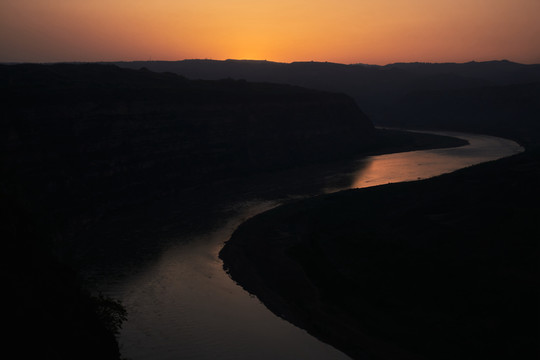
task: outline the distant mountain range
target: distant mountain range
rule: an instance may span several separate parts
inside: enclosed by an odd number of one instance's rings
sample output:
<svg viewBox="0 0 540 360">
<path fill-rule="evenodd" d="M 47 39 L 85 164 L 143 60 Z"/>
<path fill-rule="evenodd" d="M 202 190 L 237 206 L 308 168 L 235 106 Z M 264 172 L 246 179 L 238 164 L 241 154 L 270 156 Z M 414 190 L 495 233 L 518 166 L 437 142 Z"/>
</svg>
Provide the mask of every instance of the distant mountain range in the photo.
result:
<svg viewBox="0 0 540 360">
<path fill-rule="evenodd" d="M 434 76 L 441 78 L 441 74 L 456 79 L 482 80 L 482 84 L 503 85 L 534 81 L 540 81 L 540 64 L 526 65 L 505 60 L 497 61 L 458 63 L 395 63 L 382 66 L 377 65 L 357 64 L 350 65 L 326 62 L 303 62 L 281 63 L 268 61 L 248 60 L 182 60 L 180 61 L 149 61 L 115 62 L 118 66 L 137 69 L 145 67 L 151 70 L 162 72 L 174 72 L 193 79 L 212 79 L 229 78 L 287 83 L 297 81 L 308 81 L 313 84 L 318 84 L 328 76 L 335 76 L 334 82 L 343 83 L 345 76 L 353 76 L 350 81 L 355 80 L 370 81 L 388 79 L 417 80 L 423 78 Z M 311 79 L 300 80 L 309 75 L 315 75 Z M 456 82 L 459 86 L 467 83 Z"/>
<path fill-rule="evenodd" d="M 447 98 L 459 92 L 461 97 L 468 93 L 475 94 L 482 93 L 504 92 L 504 86 L 515 86 L 507 91 L 517 89 L 516 85 L 540 83 L 540 64 L 528 65 L 520 64 L 504 60 L 500 61 L 457 63 L 396 63 L 383 66 L 358 64 L 350 65 L 321 62 L 304 62 L 280 63 L 265 61 L 239 60 L 185 60 L 181 61 L 143 61 L 114 63 L 119 66 L 136 69 L 144 68 L 159 72 L 173 72 L 192 79 L 245 79 L 251 81 L 291 84 L 315 89 L 345 93 L 353 97 L 361 108 L 376 125 L 402 125 L 441 128 L 437 119 L 440 114 L 430 111 L 425 113 L 424 108 L 411 106 L 410 99 L 414 99 L 413 103 L 423 103 L 434 94 Z M 469 118 L 467 111 L 461 107 L 453 109 L 450 103 L 443 106 L 445 118 Z M 467 101 L 479 111 L 497 104 L 497 98 L 491 100 L 485 99 L 479 104 L 474 96 Z M 527 104 L 520 111 L 530 117 L 537 115 L 534 104 Z M 529 90 L 533 91 L 528 97 L 536 97 L 536 86 L 525 85 L 519 93 Z M 432 117 L 431 122 L 416 121 L 420 118 Z M 463 91 L 467 89 L 486 89 L 490 87 L 494 90 L 477 90 Z M 458 127 L 462 130 L 475 130 L 470 127 Z"/>
</svg>

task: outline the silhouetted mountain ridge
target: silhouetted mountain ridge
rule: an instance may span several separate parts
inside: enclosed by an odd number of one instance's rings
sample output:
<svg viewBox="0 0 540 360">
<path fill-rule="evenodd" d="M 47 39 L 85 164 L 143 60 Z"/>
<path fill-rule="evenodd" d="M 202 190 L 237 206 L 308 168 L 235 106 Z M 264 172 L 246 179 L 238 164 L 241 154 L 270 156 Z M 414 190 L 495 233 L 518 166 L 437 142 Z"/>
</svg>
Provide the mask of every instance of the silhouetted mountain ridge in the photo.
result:
<svg viewBox="0 0 540 360">
<path fill-rule="evenodd" d="M 540 218 L 540 85 L 537 66 L 502 62 L 455 64 L 393 64 L 383 68 L 358 65 L 360 72 L 377 74 L 377 92 L 372 94 L 380 123 L 407 128 L 429 128 L 487 133 L 517 140 L 528 149 L 523 154 L 465 169 L 428 180 L 339 192 L 285 205 L 251 218 L 239 227 L 220 253 L 225 268 L 233 278 L 274 312 L 355 358 L 406 359 L 538 358 L 539 318 L 538 264 L 540 231 L 537 225 Z M 358 92 L 357 102 L 369 99 Z"/>
<path fill-rule="evenodd" d="M 258 84 L 232 80 L 208 81 L 192 81 L 170 73 L 159 74 L 143 70 L 131 70 L 110 66 L 86 64 L 58 64 L 54 65 L 17 65 L 0 67 L 0 90 L 6 102 L 2 124 L 3 169 L 22 188 L 19 195 L 33 202 L 47 204 L 52 194 L 60 195 L 50 215 L 64 209 L 88 208 L 89 203 L 110 203 L 115 198 L 126 200 L 129 193 L 140 194 L 131 198 L 136 201 L 146 197 L 161 196 L 170 189 L 258 171 L 264 171 L 339 158 L 370 150 L 374 142 L 374 127 L 351 99 L 344 95 L 311 90 L 286 85 Z"/>
<path fill-rule="evenodd" d="M 396 63 L 383 66 L 371 65 L 348 65 L 335 63 L 307 62 L 280 63 L 265 61 L 229 60 L 225 61 L 209 60 L 183 60 L 185 61 L 120 62 L 115 64 L 120 66 L 137 69 L 142 67 L 161 72 L 165 71 L 177 73 L 192 79 L 215 79 L 228 78 L 291 84 L 322 90 L 342 92 L 352 96 L 359 105 L 375 124 L 384 125 L 394 121 L 396 117 L 405 118 L 414 118 L 415 112 L 403 112 L 400 103 L 411 93 L 421 91 L 434 91 L 453 90 L 521 84 L 540 80 L 540 65 L 527 65 L 504 61 L 435 64 L 427 63 Z"/>
</svg>

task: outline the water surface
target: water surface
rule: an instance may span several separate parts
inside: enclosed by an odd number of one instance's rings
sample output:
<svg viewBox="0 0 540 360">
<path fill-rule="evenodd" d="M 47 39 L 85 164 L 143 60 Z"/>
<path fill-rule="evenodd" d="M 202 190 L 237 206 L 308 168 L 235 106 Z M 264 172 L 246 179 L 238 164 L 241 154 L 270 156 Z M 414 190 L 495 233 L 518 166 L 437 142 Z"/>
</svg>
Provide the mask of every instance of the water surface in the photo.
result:
<svg viewBox="0 0 540 360">
<path fill-rule="evenodd" d="M 368 187 L 393 182 L 408 181 L 427 178 L 476 164 L 512 155 L 524 150 L 517 144 L 509 140 L 488 136 L 445 132 L 441 134 L 464 138 L 470 145 L 458 148 L 410 152 L 369 157 L 334 166 L 324 166 L 281 173 L 266 179 L 254 179 L 254 184 L 245 184 L 229 191 L 233 192 L 224 203 L 213 204 L 211 199 L 201 200 L 199 206 L 213 208 L 209 216 L 218 217 L 217 226 L 185 232 L 172 239 L 162 253 L 149 255 L 143 267 L 132 269 L 108 269 L 110 273 L 118 273 L 116 277 L 109 276 L 102 286 L 108 294 L 120 299 L 128 310 L 129 319 L 124 325 L 120 338 L 122 356 L 133 360 L 146 359 L 160 360 L 165 359 L 240 359 L 320 359 L 328 360 L 349 359 L 346 355 L 274 315 L 257 300 L 234 283 L 223 270 L 217 254 L 237 226 L 248 218 L 273 207 L 292 198 L 352 188 Z"/>
</svg>

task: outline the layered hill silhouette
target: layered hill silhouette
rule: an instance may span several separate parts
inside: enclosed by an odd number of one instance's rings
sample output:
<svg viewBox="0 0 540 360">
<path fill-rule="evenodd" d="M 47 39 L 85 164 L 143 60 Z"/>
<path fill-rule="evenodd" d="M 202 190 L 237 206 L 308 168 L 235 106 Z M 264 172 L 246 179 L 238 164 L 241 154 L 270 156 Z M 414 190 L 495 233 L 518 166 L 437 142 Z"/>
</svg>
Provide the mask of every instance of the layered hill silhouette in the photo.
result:
<svg viewBox="0 0 540 360">
<path fill-rule="evenodd" d="M 233 60 L 220 61 L 210 60 L 186 60 L 173 62 L 124 62 L 116 64 L 123 67 L 139 68 L 143 66 L 156 71 L 170 71 L 195 79 L 217 79 L 226 78 L 273 82 L 304 86 L 316 89 L 342 92 L 351 96 L 376 125 L 405 126 L 412 126 L 436 128 L 446 127 L 447 118 L 461 119 L 461 122 L 476 121 L 479 111 L 486 111 L 491 116 L 495 116 L 498 122 L 512 122 L 506 118 L 513 111 L 507 106 L 504 112 L 490 111 L 495 107 L 503 105 L 497 101 L 502 97 L 483 98 L 481 94 L 513 92 L 512 86 L 521 87 L 521 92 L 531 90 L 535 100 L 539 94 L 536 89 L 540 80 L 540 65 L 527 65 L 504 61 L 457 63 L 398 63 L 382 66 L 358 64 L 348 65 L 333 63 L 309 62 L 279 63 L 265 61 Z M 445 97 L 444 113 L 436 114 L 419 102 L 429 102 L 432 97 Z M 519 115 L 534 116 L 538 101 L 522 104 Z M 451 96 L 457 96 L 467 103 L 453 108 Z M 461 126 L 460 130 L 471 131 L 473 127 Z M 420 116 L 424 121 L 417 121 Z M 440 114 L 446 118 L 440 119 Z"/>
<path fill-rule="evenodd" d="M 36 322 L 41 332 L 41 348 L 68 358 L 80 350 L 79 358 L 116 358 L 120 355 L 113 335 L 124 313 L 114 302 L 89 296 L 70 270 L 56 258 L 75 242 L 78 256 L 86 256 L 94 249 L 101 249 L 104 255 L 116 241 L 120 247 L 138 246 L 124 230 L 131 228 L 135 232 L 151 220 L 152 214 L 135 219 L 130 211 L 167 201 L 176 205 L 152 216 L 178 210 L 186 200 L 185 195 L 201 185 L 248 176 L 367 154 L 463 144 L 445 139 L 377 130 L 357 104 L 364 104 L 384 124 L 436 127 L 435 122 L 423 123 L 448 108 L 446 119 L 450 119 L 452 111 L 470 116 L 483 110 L 469 111 L 479 104 L 503 106 L 492 111 L 493 115 L 514 113 L 533 114 L 537 109 L 535 100 L 537 85 L 519 83 L 521 77 L 535 80 L 537 67 L 503 63 L 491 64 L 516 69 L 515 85 L 497 70 L 486 71 L 485 78 L 475 78 L 466 72 L 441 74 L 436 70 L 413 70 L 408 68 L 423 65 L 400 64 L 384 67 L 322 63 L 299 63 L 287 64 L 235 61 L 187 61 L 175 63 L 121 63 L 129 69 L 101 64 L 0 65 L 0 94 L 4 100 L 1 122 L 0 149 L 2 231 L 7 253 L 12 254 L 4 265 L 13 313 L 20 315 L 12 326 Z M 485 121 L 477 123 L 449 121 L 447 128 L 481 130 L 505 136 L 508 118 L 501 123 Z M 511 135 L 531 149 L 538 138 L 534 125 L 536 116 L 527 116 Z M 538 167 L 528 159 L 514 170 L 526 175 Z M 463 106 L 452 108 L 447 95 L 463 98 Z M 123 218 L 125 227 L 119 230 L 111 219 Z M 250 82 L 242 79 L 290 83 L 286 85 Z M 193 66 L 192 72 L 181 71 L 180 66 Z M 355 227 L 344 227 L 344 232 L 354 234 Z M 495 187 L 479 188 L 480 195 Z M 299 259 L 313 265 L 318 260 Z M 320 90 L 310 90 L 296 85 L 310 86 Z M 239 71 L 238 80 L 230 69 Z M 49 319 L 63 319 L 54 324 Z M 84 352 L 91 343 L 93 350 Z M 33 266 L 19 267 L 27 262 Z M 65 328 L 78 329 L 70 333 Z"/>
<path fill-rule="evenodd" d="M 442 145 L 463 144 L 459 141 L 442 143 L 427 136 L 400 135 L 376 130 L 351 97 L 344 94 L 313 90 L 294 86 L 226 79 L 212 81 L 192 80 L 170 73 L 155 73 L 143 68 L 139 70 L 123 69 L 113 65 L 85 64 L 61 64 L 39 65 L 0 65 L 0 91 L 5 102 L 1 124 L 2 170 L 11 193 L 23 203 L 48 217 L 55 224 L 79 216 L 81 221 L 99 217 L 112 210 L 168 197 L 180 189 L 229 178 L 346 158 L 368 153 Z"/>
<path fill-rule="evenodd" d="M 437 80 L 430 89 L 426 82 L 385 102 L 384 123 L 407 128 L 436 128 L 486 133 L 515 139 L 527 149 L 524 154 L 470 168 L 424 181 L 345 191 L 288 204 L 252 218 L 238 228 L 220 254 L 226 270 L 247 290 L 257 296 L 274 312 L 355 358 L 412 359 L 537 358 L 539 353 L 538 261 L 540 233 L 538 227 L 540 196 L 540 95 L 535 66 L 523 66 L 503 61 L 484 64 L 395 64 L 387 67 L 405 77 L 414 73 L 425 79 Z M 454 71 L 454 76 L 441 75 L 441 71 Z M 394 82 L 379 85 L 389 90 Z M 451 77 L 457 86 L 448 86 Z"/>
<path fill-rule="evenodd" d="M 119 249 L 110 243 L 119 238 L 110 235 L 111 227 L 92 232 L 92 224 L 114 214 L 126 214 L 135 204 L 144 207 L 159 199 L 170 198 L 179 190 L 227 178 L 339 158 L 370 149 L 374 143 L 374 127 L 348 96 L 287 86 L 248 83 L 244 81 L 191 81 L 176 75 L 121 69 L 115 66 L 62 64 L 42 65 L 0 65 L 0 93 L 3 100 L 0 137 L 0 210 L 2 214 L 0 230 L 7 259 L 3 263 L 4 288 L 10 313 L 5 323 L 10 332 L 9 341 L 14 352 L 31 356 L 60 359 L 118 359 L 120 354 L 114 335 L 124 316 L 123 309 L 113 300 L 90 296 L 76 274 L 65 262 L 73 256 L 67 249 L 78 249 L 76 256 L 83 257 L 91 249 Z M 20 335 L 28 328 L 32 329 L 28 338 Z M 130 219 L 130 227 L 134 227 L 136 220 Z"/>
<path fill-rule="evenodd" d="M 24 354 L 51 358 L 114 359 L 121 356 L 114 335 L 126 315 L 121 306 L 111 299 L 91 296 L 74 271 L 65 264 L 82 259 L 106 258 L 109 252 L 122 256 L 141 243 L 133 242 L 132 235 L 157 217 L 166 216 L 180 208 L 186 213 L 196 214 L 189 204 L 197 204 L 198 199 L 188 199 L 190 192 L 198 187 L 263 173 L 337 160 L 368 153 L 431 146 L 462 145 L 463 142 L 425 136 L 414 136 L 376 130 L 351 97 L 346 95 L 292 86 L 227 79 L 213 81 L 193 80 L 171 73 L 157 73 L 144 69 L 132 70 L 104 64 L 22 64 L 0 66 L 0 93 L 3 103 L 0 125 L 0 187 L 1 235 L 7 260 L 2 263 L 10 312 L 6 324 L 12 331 L 12 347 L 22 353 L 25 340 L 21 335 L 25 326 L 33 328 L 32 347 Z M 141 218 L 133 217 L 134 209 L 143 209 Z M 157 246 L 144 237 L 145 246 Z"/>
<path fill-rule="evenodd" d="M 27 202 L 50 208 L 51 218 L 56 218 L 59 212 L 72 214 L 79 210 L 111 206 L 116 202 L 124 204 L 130 197 L 135 201 L 164 195 L 178 188 L 259 171 L 266 171 L 345 157 L 372 149 L 375 131 L 372 124 L 351 99 L 345 95 L 304 89 L 285 85 L 257 84 L 231 80 L 215 81 L 192 81 L 176 75 L 121 69 L 115 66 L 59 64 L 55 65 L 21 65 L 0 67 L 1 91 L 5 104 L 2 125 L 3 169 L 17 186 L 19 196 Z"/>
</svg>

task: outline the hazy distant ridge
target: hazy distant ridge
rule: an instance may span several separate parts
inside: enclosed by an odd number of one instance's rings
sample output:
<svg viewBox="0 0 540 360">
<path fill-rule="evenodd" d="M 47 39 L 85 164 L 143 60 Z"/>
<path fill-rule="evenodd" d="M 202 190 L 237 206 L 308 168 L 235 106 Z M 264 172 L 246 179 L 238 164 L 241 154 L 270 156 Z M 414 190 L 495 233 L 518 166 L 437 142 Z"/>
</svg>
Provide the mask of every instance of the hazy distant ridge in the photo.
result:
<svg viewBox="0 0 540 360">
<path fill-rule="evenodd" d="M 265 61 L 239 60 L 184 60 L 182 61 L 156 61 L 118 62 L 118 66 L 138 69 L 144 67 L 154 71 L 177 73 L 192 79 L 220 79 L 227 78 L 290 84 L 316 89 L 346 93 L 354 98 L 360 107 L 375 124 L 395 126 L 419 117 L 432 117 L 433 123 L 422 123 L 423 127 L 440 127 L 432 112 L 423 114 L 424 108 L 418 107 L 402 106 L 411 95 L 421 93 L 476 89 L 540 82 L 540 64 L 527 65 L 506 61 L 473 62 L 465 63 L 396 63 L 383 66 L 359 64 L 349 65 L 334 63 L 306 62 L 281 63 Z M 450 108 L 453 117 L 472 119 L 461 107 L 457 113 Z M 466 127 L 457 130 L 472 130 Z M 484 104 L 486 109 L 492 104 Z"/>
</svg>

